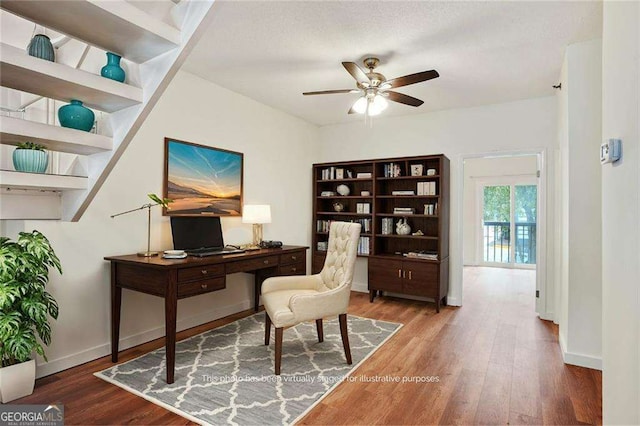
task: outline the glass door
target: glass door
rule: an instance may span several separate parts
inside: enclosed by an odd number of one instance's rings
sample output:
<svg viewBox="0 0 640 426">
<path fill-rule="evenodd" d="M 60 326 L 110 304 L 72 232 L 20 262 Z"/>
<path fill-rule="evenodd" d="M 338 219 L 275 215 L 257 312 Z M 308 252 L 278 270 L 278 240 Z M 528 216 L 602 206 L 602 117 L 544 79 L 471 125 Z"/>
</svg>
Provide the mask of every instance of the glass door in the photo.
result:
<svg viewBox="0 0 640 426">
<path fill-rule="evenodd" d="M 516 266 L 523 267 L 531 266 L 535 267 L 536 261 L 537 193 L 537 186 L 534 182 L 524 184 L 482 185 L 482 216 L 481 237 L 482 263 L 488 265 L 508 267 Z"/>
</svg>

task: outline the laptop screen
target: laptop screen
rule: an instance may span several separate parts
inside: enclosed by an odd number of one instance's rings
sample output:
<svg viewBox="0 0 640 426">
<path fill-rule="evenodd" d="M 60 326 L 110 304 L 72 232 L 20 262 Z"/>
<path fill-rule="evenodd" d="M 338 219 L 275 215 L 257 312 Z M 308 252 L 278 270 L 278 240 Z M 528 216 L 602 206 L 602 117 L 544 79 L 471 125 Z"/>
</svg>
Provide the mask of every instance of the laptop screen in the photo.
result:
<svg viewBox="0 0 640 426">
<path fill-rule="evenodd" d="M 224 248 L 223 236 L 219 217 L 171 217 L 171 225 L 174 249 L 181 250 L 193 250 L 203 248 L 215 250 L 220 250 Z"/>
</svg>

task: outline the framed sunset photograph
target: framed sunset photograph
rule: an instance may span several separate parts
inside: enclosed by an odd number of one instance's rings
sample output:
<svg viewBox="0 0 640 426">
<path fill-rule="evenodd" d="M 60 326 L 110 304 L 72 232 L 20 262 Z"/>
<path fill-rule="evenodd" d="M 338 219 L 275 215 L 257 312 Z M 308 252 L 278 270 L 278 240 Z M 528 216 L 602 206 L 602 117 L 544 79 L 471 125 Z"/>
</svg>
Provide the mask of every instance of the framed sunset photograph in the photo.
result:
<svg viewBox="0 0 640 426">
<path fill-rule="evenodd" d="M 169 209 L 164 209 L 163 214 L 171 216 L 242 216 L 243 165 L 243 157 L 242 153 L 196 144 L 169 138 L 165 139 L 164 197 L 173 200 Z"/>
</svg>

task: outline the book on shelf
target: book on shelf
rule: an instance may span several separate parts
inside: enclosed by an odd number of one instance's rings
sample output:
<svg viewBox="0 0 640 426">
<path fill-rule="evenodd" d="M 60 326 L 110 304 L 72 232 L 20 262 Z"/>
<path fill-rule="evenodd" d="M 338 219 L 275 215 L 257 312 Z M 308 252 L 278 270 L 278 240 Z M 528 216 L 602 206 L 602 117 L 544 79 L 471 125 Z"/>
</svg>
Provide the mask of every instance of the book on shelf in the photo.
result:
<svg viewBox="0 0 640 426">
<path fill-rule="evenodd" d="M 384 165 L 384 177 L 397 177 L 402 176 L 402 173 L 400 164 L 394 163 L 389 163 Z"/>
<path fill-rule="evenodd" d="M 417 195 L 436 195 L 436 182 L 418 182 L 417 185 Z"/>
<path fill-rule="evenodd" d="M 406 207 L 394 207 L 393 212 L 393 214 L 413 214 L 415 213 L 415 209 L 414 208 Z"/>
<path fill-rule="evenodd" d="M 366 255 L 370 254 L 370 248 L 369 250 L 370 244 L 370 238 L 365 236 L 366 237 L 360 237 L 358 243 L 357 254 Z"/>
<path fill-rule="evenodd" d="M 392 195 L 400 196 L 407 195 L 415 195 L 415 191 L 411 190 L 394 190 L 396 191 L 392 191 Z"/>
<path fill-rule="evenodd" d="M 424 215 L 437 215 L 438 213 L 438 202 L 431 204 L 425 204 L 424 207 Z"/>
<path fill-rule="evenodd" d="M 405 253 L 402 255 L 409 258 L 413 258 L 429 260 L 433 260 L 437 261 L 438 260 L 438 256 L 437 252 L 433 252 L 419 251 L 417 252 L 412 251 Z"/>
<path fill-rule="evenodd" d="M 381 234 L 384 235 L 389 235 L 393 234 L 394 225 L 393 220 L 393 218 L 382 218 L 381 223 Z"/>
<path fill-rule="evenodd" d="M 359 172 L 356 174 L 356 178 L 361 179 L 368 178 L 372 178 L 372 173 L 368 172 Z"/>
<path fill-rule="evenodd" d="M 356 211 L 357 213 L 366 214 L 370 214 L 371 212 L 371 204 L 369 203 L 356 203 Z"/>
</svg>

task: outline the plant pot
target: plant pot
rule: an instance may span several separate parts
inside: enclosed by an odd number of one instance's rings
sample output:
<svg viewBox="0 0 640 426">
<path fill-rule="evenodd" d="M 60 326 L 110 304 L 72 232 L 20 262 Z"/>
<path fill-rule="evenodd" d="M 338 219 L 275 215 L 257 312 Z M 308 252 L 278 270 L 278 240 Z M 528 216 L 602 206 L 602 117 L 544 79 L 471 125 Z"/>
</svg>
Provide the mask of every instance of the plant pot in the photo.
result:
<svg viewBox="0 0 640 426">
<path fill-rule="evenodd" d="M 36 370 L 36 365 L 35 360 L 31 360 L 25 362 L 6 367 L 0 368 L 0 402 L 6 403 L 25 396 L 32 394 L 34 389 Z"/>
<path fill-rule="evenodd" d="M 48 164 L 48 153 L 44 151 L 29 149 L 16 148 L 13 153 L 13 164 L 16 171 L 35 173 L 43 173 L 46 171 Z"/>
<path fill-rule="evenodd" d="M 55 62 L 55 51 L 53 46 L 48 36 L 41 34 L 36 34 L 31 40 L 27 48 L 28 54 L 31 56 L 46 60 L 48 61 Z"/>
<path fill-rule="evenodd" d="M 125 71 L 121 68 L 120 64 L 121 56 L 107 51 L 107 63 L 101 70 L 101 76 L 120 82 L 124 82 L 126 77 Z"/>
<path fill-rule="evenodd" d="M 86 131 L 90 131 L 94 125 L 95 117 L 93 111 L 83 106 L 81 101 L 72 99 L 70 104 L 60 107 L 58 111 L 58 116 L 61 126 Z"/>
</svg>

